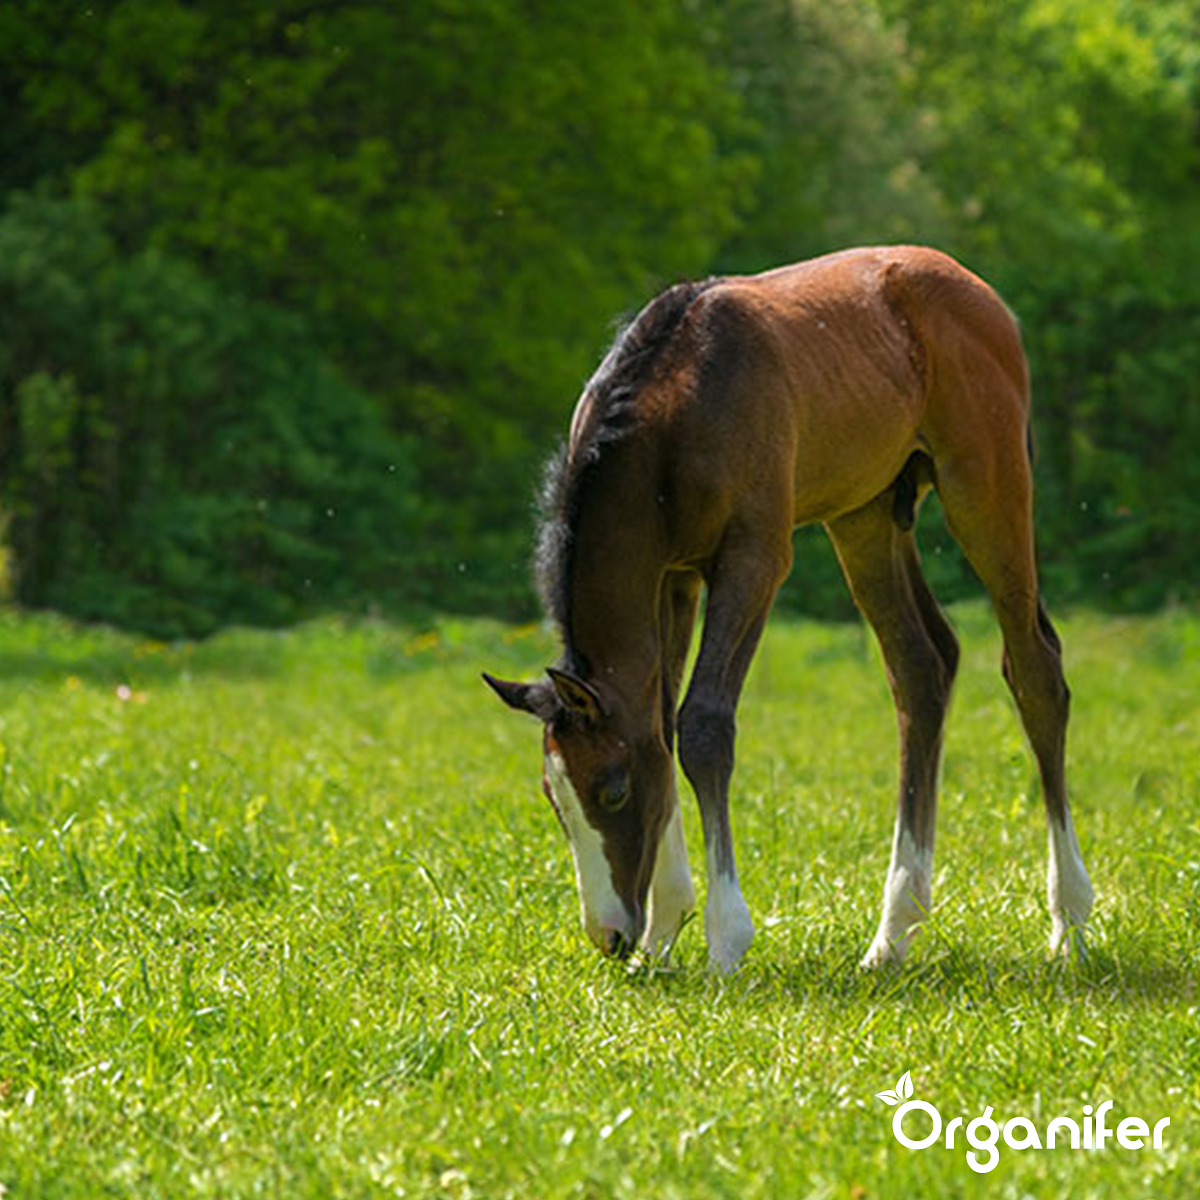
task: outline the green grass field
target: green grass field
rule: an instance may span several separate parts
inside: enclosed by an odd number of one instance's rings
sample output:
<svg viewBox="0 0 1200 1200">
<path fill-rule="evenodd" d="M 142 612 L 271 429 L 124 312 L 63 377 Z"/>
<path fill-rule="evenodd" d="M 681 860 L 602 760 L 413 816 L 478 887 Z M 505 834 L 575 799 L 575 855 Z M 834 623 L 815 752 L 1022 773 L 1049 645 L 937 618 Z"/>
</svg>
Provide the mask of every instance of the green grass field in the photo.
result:
<svg viewBox="0 0 1200 1200">
<path fill-rule="evenodd" d="M 742 701 L 734 816 L 744 886 L 760 932 L 741 973 L 725 981 L 707 975 L 700 921 L 686 929 L 670 970 L 639 971 L 599 958 L 583 937 L 566 845 L 539 790 L 538 728 L 499 707 L 477 673 L 534 674 L 555 652 L 542 631 L 451 621 L 425 632 L 323 622 L 286 634 L 232 632 L 200 646 L 168 647 L 41 618 L 0 615 L 0 1183 L 11 1197 L 355 1196 L 538 1197 L 1194 1197 L 1200 1193 L 1200 618 L 1185 612 L 1138 620 L 1080 616 L 1060 621 L 1075 698 L 1069 759 L 1077 825 L 1099 897 L 1091 954 L 1081 966 L 1046 961 L 1045 830 L 1031 762 L 998 671 L 999 643 L 982 606 L 954 611 L 966 650 L 946 746 L 933 920 L 900 976 L 866 977 L 855 966 L 874 928 L 894 816 L 894 722 L 875 647 L 859 627 L 773 624 Z M 891 1137 L 891 1109 L 873 1097 L 905 1072 L 944 1116 L 1080 1116 L 1083 1104 L 1113 1099 L 1114 1117 L 1172 1118 L 1163 1151 L 1002 1150 L 990 1176 L 969 1171 L 962 1149 L 905 1150 Z M 698 822 L 688 794 L 689 841 L 703 891 Z"/>
</svg>

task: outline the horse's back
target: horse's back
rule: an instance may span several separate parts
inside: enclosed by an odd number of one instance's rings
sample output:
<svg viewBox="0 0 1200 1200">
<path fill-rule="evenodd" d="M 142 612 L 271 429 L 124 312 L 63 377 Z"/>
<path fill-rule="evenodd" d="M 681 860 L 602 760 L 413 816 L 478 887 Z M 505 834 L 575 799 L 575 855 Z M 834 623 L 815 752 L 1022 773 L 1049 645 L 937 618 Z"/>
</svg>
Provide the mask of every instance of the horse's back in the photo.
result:
<svg viewBox="0 0 1200 1200">
<path fill-rule="evenodd" d="M 907 252 L 868 249 L 849 251 L 751 276 L 726 277 L 696 301 L 692 321 L 697 359 L 695 385 L 686 394 L 685 442 L 701 448 L 708 480 L 723 496 L 743 492 L 746 505 L 772 504 L 777 513 L 786 501 L 789 524 L 825 520 L 867 502 L 890 484 L 915 446 L 926 403 L 925 359 L 916 332 L 892 296 L 888 273 Z"/>
<path fill-rule="evenodd" d="M 793 341 L 826 370 L 850 360 L 860 373 L 869 363 L 888 370 L 899 389 L 925 391 L 935 373 L 953 374 L 964 356 L 974 365 L 979 354 L 990 354 L 1020 387 L 1028 386 L 1016 318 L 989 284 L 945 253 L 929 247 L 904 245 L 850 249 L 752 276 L 731 278 L 728 283 L 782 325 L 786 338 Z"/>
<path fill-rule="evenodd" d="M 832 520 L 869 502 L 892 485 L 915 450 L 925 451 L 936 461 L 943 446 L 949 457 L 973 452 L 980 439 L 1022 435 L 1028 414 L 1025 364 L 1015 320 L 992 288 L 952 258 L 928 247 L 900 246 L 854 249 L 751 276 L 730 276 L 709 284 L 689 309 L 683 348 L 667 387 L 673 487 L 691 521 L 708 531 L 730 524 L 784 526 Z"/>
</svg>

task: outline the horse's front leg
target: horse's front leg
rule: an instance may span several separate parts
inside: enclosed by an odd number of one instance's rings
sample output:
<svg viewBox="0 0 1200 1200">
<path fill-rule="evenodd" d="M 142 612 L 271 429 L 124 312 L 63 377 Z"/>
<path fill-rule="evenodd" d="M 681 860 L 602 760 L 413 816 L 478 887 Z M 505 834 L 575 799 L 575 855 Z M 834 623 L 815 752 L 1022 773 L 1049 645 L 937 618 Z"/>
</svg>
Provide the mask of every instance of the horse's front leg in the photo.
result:
<svg viewBox="0 0 1200 1200">
<path fill-rule="evenodd" d="M 650 892 L 647 928 L 642 940 L 642 948 L 653 957 L 662 958 L 669 954 L 684 923 L 694 910 L 696 897 L 690 869 L 676 785 L 675 771 L 672 763 L 668 820 L 660 840 Z M 701 580 L 696 573 L 679 571 L 670 573 L 664 585 L 660 606 L 660 637 L 663 653 L 662 699 L 664 735 L 673 754 L 675 741 L 678 699 L 698 606 Z"/>
<path fill-rule="evenodd" d="M 678 724 L 680 761 L 697 795 L 704 831 L 708 879 L 705 921 L 710 967 L 725 974 L 737 968 L 753 938 L 754 927 L 738 881 L 728 809 L 729 787 L 734 764 L 735 712 L 743 683 L 777 589 L 791 564 L 791 536 L 787 541 L 770 547 L 758 542 L 732 546 L 719 556 L 709 574 L 709 600 L 700 652 Z"/>
<path fill-rule="evenodd" d="M 680 808 L 672 771 L 670 803 L 671 813 L 659 843 L 655 867 L 650 890 L 646 930 L 641 943 L 642 949 L 653 958 L 663 959 L 668 956 L 684 923 L 694 910 L 696 897 L 689 864 Z"/>
</svg>

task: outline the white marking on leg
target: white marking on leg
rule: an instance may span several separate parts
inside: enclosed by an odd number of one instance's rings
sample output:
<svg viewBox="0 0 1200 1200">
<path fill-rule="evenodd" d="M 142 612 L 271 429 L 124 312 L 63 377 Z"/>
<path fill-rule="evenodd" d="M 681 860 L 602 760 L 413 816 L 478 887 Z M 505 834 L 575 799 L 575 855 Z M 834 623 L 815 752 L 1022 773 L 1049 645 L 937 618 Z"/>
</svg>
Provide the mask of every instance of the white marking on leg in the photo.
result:
<svg viewBox="0 0 1200 1200">
<path fill-rule="evenodd" d="M 618 930 L 628 942 L 636 936 L 636 922 L 613 887 L 611 869 L 605 854 L 601 834 L 587 819 L 560 753 L 551 752 L 546 755 L 546 774 L 557 807 L 566 829 L 574 863 L 577 886 L 580 898 L 582 922 L 590 940 L 607 953 L 607 930 Z"/>
<path fill-rule="evenodd" d="M 1062 824 L 1053 818 L 1049 820 L 1049 855 L 1047 893 L 1052 922 L 1050 945 L 1051 952 L 1055 954 L 1070 948 L 1069 930 L 1083 931 L 1090 913 L 1094 898 L 1094 891 L 1080 851 L 1069 809 Z"/>
<path fill-rule="evenodd" d="M 890 963 L 900 964 L 931 905 L 932 848 L 920 847 L 906 828 L 898 823 L 893 846 L 892 858 L 885 886 L 881 919 L 873 942 L 862 962 L 863 967 L 871 969 Z"/>
<path fill-rule="evenodd" d="M 689 864 L 680 807 L 673 777 L 667 802 L 673 807 L 659 844 L 650 892 L 647 928 L 642 940 L 642 949 L 653 957 L 667 957 L 685 919 L 695 908 L 696 896 Z"/>
<path fill-rule="evenodd" d="M 708 893 L 705 912 L 706 937 L 708 946 L 710 968 L 722 974 L 732 973 L 739 965 L 754 936 L 754 925 L 740 888 L 735 866 L 727 872 L 716 866 L 714 849 L 710 846 L 707 851 L 708 877 Z"/>
</svg>

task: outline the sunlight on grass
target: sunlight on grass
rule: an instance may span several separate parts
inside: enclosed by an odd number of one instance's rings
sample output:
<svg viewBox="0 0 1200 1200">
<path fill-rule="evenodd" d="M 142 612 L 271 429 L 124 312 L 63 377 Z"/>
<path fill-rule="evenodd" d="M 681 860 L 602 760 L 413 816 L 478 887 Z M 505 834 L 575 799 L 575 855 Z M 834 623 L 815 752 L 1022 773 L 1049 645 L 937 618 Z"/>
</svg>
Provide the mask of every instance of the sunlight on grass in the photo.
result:
<svg viewBox="0 0 1200 1200">
<path fill-rule="evenodd" d="M 20 1197 L 285 1195 L 870 1197 L 880 1195 L 1195 1196 L 1200 1180 L 1194 1123 L 1200 1112 L 1200 618 L 1183 612 L 1140 620 L 1080 616 L 1061 622 L 1075 702 L 1069 758 L 1080 836 L 1100 897 L 1088 961 L 1075 967 L 1045 960 L 1045 833 L 1033 767 L 998 672 L 999 643 L 982 607 L 955 612 L 966 654 L 947 736 L 933 916 L 902 975 L 866 977 L 855 967 L 873 929 L 894 816 L 894 724 L 877 650 L 859 627 L 775 623 L 753 668 L 742 710 L 733 814 L 747 896 L 760 932 L 743 971 L 728 981 L 706 975 L 701 921 L 688 927 L 670 969 L 633 971 L 595 956 L 582 933 L 565 844 L 539 791 L 537 726 L 501 710 L 478 681 L 479 669 L 534 674 L 555 654 L 544 630 L 453 620 L 423 630 L 325 621 L 288 634 L 232 632 L 200 645 L 161 645 L 42 617 L 0 616 L 0 1182 Z M 876 1093 L 906 1071 L 944 1113 L 1068 1113 L 1107 1097 L 1124 1113 L 1173 1117 L 1164 1152 L 1006 1153 L 992 1176 L 974 1176 L 958 1152 L 900 1148 Z M 693 862 L 703 862 L 691 800 L 686 803 Z"/>
</svg>

